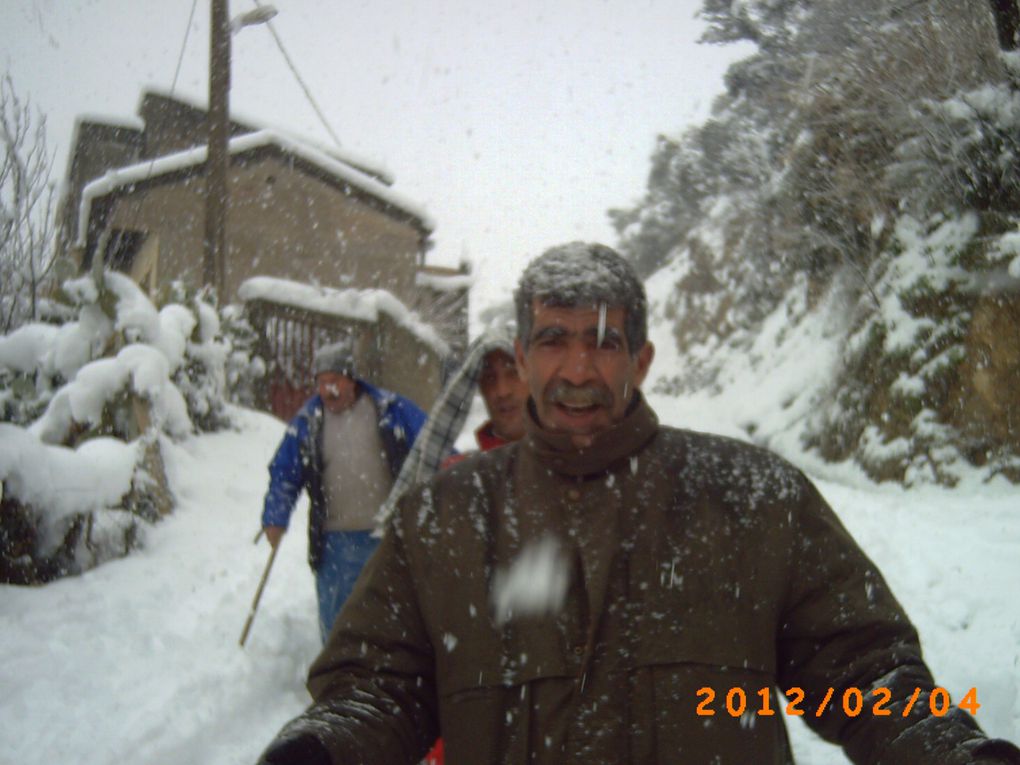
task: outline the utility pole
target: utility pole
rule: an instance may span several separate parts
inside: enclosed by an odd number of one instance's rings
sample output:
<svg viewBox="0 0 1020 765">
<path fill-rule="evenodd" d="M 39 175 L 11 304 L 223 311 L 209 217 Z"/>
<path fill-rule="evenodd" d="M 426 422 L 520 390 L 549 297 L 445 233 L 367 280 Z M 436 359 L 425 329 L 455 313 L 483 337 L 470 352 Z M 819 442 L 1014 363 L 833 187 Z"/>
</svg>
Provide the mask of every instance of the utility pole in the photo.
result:
<svg viewBox="0 0 1020 765">
<path fill-rule="evenodd" d="M 209 82 L 208 139 L 206 169 L 206 196 L 203 269 L 203 283 L 214 288 L 220 301 L 225 300 L 226 218 L 228 203 L 228 185 L 229 98 L 230 80 L 231 37 L 228 6 L 228 0 L 210 0 L 211 12 Z"/>
</svg>

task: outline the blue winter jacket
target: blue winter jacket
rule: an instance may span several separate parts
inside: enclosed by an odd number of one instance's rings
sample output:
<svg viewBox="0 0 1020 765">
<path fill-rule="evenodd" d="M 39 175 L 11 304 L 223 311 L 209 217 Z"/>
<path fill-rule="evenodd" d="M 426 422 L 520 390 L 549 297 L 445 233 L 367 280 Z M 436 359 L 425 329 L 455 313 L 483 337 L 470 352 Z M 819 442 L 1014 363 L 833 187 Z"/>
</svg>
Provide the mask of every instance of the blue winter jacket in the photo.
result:
<svg viewBox="0 0 1020 765">
<path fill-rule="evenodd" d="M 288 425 L 285 435 L 269 466 L 270 482 L 265 499 L 261 525 L 286 527 L 302 489 L 307 490 L 311 501 L 309 529 L 309 563 L 314 571 L 319 566 L 324 540 L 324 527 L 326 516 L 326 504 L 322 478 L 323 465 L 322 442 L 323 402 L 317 393 L 305 403 Z M 377 412 L 379 432 L 391 474 L 396 476 L 426 419 L 426 414 L 410 400 L 393 392 L 376 388 L 361 380 L 357 380 L 360 390 L 372 398 Z"/>
</svg>

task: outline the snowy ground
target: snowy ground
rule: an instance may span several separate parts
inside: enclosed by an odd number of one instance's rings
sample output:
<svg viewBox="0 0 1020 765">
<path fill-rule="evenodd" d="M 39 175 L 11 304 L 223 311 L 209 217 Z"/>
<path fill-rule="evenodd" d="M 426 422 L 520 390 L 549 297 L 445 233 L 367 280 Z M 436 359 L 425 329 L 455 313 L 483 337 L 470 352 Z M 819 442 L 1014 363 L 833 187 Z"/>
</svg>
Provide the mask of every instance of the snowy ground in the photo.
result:
<svg viewBox="0 0 1020 765">
<path fill-rule="evenodd" d="M 268 416 L 239 410 L 237 431 L 191 438 L 167 449 L 168 468 L 180 505 L 174 514 L 149 532 L 144 550 L 79 576 L 40 588 L 0 587 L 0 742 L 0 763 L 23 765 L 64 762 L 104 764 L 252 763 L 275 730 L 308 703 L 302 677 L 318 646 L 312 578 L 304 561 L 306 510 L 302 506 L 279 555 L 246 649 L 238 648 L 238 639 L 268 552 L 265 545 L 254 546 L 267 462 L 283 427 Z M 1003 486 L 962 491 L 886 489 L 857 481 L 820 480 L 819 485 L 864 547 L 877 561 L 921 631 L 928 657 L 938 679 L 958 699 L 972 686 L 979 690 L 979 721 L 993 734 L 1020 740 L 1020 602 L 1013 591 L 1019 583 L 1020 509 L 1016 488 Z M 845 762 L 837 751 L 792 726 L 799 763 L 817 765 Z M 665 421 L 704 421 L 705 411 L 652 397 Z"/>
<path fill-rule="evenodd" d="M 149 531 L 144 550 L 86 573 L 39 588 L 0 588 L 0 688 L 0 763 L 24 765 L 31 763 L 251 763 L 277 727 L 307 704 L 303 673 L 319 647 L 312 579 L 304 558 L 306 547 L 301 533 L 291 534 L 281 548 L 246 650 L 237 643 L 269 549 L 263 541 L 257 548 L 251 543 L 258 528 L 268 460 L 284 428 L 266 415 L 239 412 L 239 431 L 197 437 L 167 449 L 168 472 L 180 505 L 173 515 Z M 294 520 L 297 530 L 308 525 L 303 505 Z"/>
</svg>

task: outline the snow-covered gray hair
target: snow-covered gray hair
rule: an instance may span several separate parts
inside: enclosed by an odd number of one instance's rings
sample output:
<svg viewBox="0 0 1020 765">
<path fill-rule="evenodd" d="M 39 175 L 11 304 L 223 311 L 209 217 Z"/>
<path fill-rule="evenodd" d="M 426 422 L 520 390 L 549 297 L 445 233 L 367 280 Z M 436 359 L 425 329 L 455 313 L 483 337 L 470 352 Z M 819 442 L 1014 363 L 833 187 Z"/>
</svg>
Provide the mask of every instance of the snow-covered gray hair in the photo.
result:
<svg viewBox="0 0 1020 765">
<path fill-rule="evenodd" d="M 647 339 L 647 300 L 643 285 L 630 263 L 610 247 L 596 243 L 573 242 L 551 248 L 530 263 L 522 274 L 514 296 L 517 318 L 518 336 L 523 346 L 527 347 L 533 323 L 533 302 L 536 298 L 543 305 L 571 308 L 604 304 L 609 308 L 623 307 L 625 311 L 625 332 L 629 353 L 634 356 L 644 345 Z"/>
</svg>

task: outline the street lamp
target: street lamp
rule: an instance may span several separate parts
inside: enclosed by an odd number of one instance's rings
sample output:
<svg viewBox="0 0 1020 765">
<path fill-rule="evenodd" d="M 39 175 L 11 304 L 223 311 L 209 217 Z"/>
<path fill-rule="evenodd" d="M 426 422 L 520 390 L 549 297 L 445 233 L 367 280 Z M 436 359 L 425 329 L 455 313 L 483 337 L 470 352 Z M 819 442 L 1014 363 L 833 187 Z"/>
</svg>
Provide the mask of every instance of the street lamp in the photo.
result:
<svg viewBox="0 0 1020 765">
<path fill-rule="evenodd" d="M 203 283 L 215 288 L 219 298 L 224 299 L 225 286 L 227 183 L 229 160 L 228 146 L 229 136 L 229 107 L 231 35 L 244 27 L 267 22 L 278 13 L 273 6 L 262 6 L 229 20 L 228 0 L 211 0 L 208 136 L 203 264 Z"/>
<path fill-rule="evenodd" d="M 232 19 L 229 24 L 230 32 L 235 34 L 244 27 L 257 25 L 265 23 L 275 17 L 278 13 L 277 9 L 271 5 L 265 5 L 244 13 L 239 14 Z"/>
</svg>

